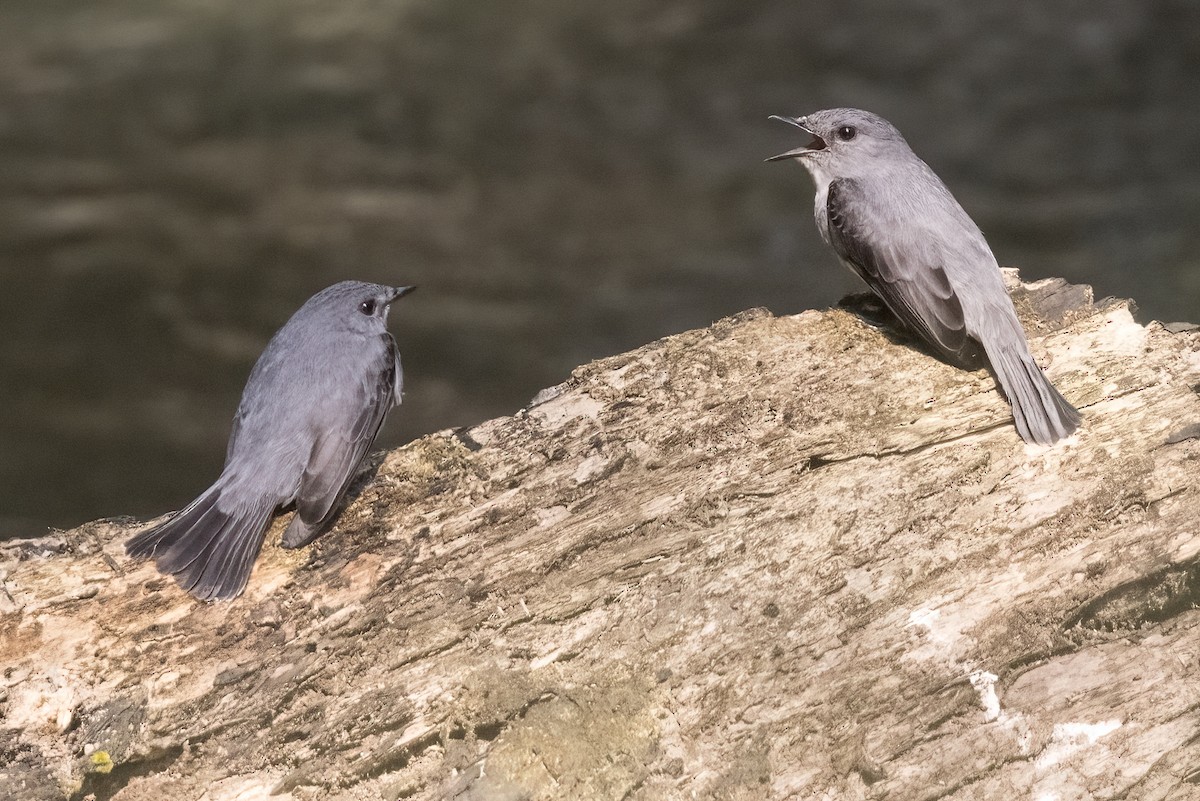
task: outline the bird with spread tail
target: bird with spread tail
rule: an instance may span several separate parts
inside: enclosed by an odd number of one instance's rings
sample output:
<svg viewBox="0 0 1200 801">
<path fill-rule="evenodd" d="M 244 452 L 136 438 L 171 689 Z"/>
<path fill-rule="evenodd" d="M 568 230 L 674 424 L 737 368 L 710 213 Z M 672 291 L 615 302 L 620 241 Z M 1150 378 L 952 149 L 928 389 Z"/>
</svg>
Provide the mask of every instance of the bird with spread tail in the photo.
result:
<svg viewBox="0 0 1200 801">
<path fill-rule="evenodd" d="M 153 558 L 160 573 L 173 575 L 181 587 L 200 600 L 230 599 L 243 593 L 271 518 L 278 508 L 295 504 L 295 513 L 281 540 L 285 548 L 301 548 L 325 531 L 337 515 L 341 501 L 381 427 L 388 411 L 401 402 L 403 375 L 397 344 L 386 328 L 390 303 L 414 290 L 346 280 L 322 290 L 307 301 L 272 338 L 251 372 L 233 422 L 224 468 L 214 484 L 175 516 L 130 539 L 125 546 L 129 557 Z"/>
</svg>

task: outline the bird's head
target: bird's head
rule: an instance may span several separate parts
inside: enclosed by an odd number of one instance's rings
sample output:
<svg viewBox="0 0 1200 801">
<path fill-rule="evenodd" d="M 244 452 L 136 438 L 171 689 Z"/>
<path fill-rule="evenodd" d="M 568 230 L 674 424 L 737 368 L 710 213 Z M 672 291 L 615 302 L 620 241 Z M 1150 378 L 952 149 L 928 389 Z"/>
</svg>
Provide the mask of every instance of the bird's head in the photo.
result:
<svg viewBox="0 0 1200 801">
<path fill-rule="evenodd" d="M 871 164 L 880 159 L 893 158 L 911 153 L 905 140 L 896 128 L 886 120 L 870 112 L 848 107 L 818 111 L 802 117 L 775 116 L 769 117 L 796 127 L 808 134 L 810 140 L 802 146 L 771 157 L 766 161 L 798 160 L 815 175 L 825 174 L 832 178 L 850 176 L 864 169 L 871 169 Z"/>
<path fill-rule="evenodd" d="M 397 287 L 356 281 L 344 281 L 327 288 L 311 298 L 305 306 L 311 306 L 315 312 L 333 317 L 351 330 L 366 334 L 375 334 L 386 331 L 388 313 L 392 302 L 415 290 L 416 286 Z"/>
</svg>

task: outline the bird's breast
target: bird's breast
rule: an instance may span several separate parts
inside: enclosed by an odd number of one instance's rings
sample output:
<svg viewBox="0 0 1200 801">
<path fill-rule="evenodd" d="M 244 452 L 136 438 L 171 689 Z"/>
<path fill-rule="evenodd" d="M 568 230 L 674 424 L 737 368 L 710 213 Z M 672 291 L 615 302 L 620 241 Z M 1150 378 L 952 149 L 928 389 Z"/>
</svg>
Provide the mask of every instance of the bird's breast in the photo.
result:
<svg viewBox="0 0 1200 801">
<path fill-rule="evenodd" d="M 814 217 L 817 228 L 825 244 L 830 245 L 830 237 L 828 229 L 828 211 L 827 204 L 830 182 L 826 180 L 816 183 L 816 191 L 814 203 Z"/>
</svg>

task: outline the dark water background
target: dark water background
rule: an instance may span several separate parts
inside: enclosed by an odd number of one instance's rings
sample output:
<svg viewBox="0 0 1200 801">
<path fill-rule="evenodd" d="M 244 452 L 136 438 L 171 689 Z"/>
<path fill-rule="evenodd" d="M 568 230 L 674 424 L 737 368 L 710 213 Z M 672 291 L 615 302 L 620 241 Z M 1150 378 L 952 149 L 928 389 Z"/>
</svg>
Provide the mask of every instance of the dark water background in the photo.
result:
<svg viewBox="0 0 1200 801">
<path fill-rule="evenodd" d="M 1059 275 L 1138 302 L 1144 319 L 1200 320 L 1200 4 L 1188 0 L 1017 2 L 722 0 L 695 2 L 528 0 L 338 0 L 7 0 L 0 16 L 0 538 L 110 515 L 156 515 L 184 504 L 216 476 L 242 383 L 268 337 L 314 291 L 346 277 L 422 286 L 393 309 L 392 326 L 405 354 L 409 393 L 383 435 L 383 446 L 511 411 L 579 364 L 761 304 L 781 314 L 829 305 L 854 285 L 821 245 L 811 221 L 811 182 L 796 165 L 764 165 L 761 158 L 798 144 L 795 133 L 765 118 L 837 105 L 865 106 L 893 120 L 981 224 L 1001 260 L 1032 278 Z"/>
</svg>

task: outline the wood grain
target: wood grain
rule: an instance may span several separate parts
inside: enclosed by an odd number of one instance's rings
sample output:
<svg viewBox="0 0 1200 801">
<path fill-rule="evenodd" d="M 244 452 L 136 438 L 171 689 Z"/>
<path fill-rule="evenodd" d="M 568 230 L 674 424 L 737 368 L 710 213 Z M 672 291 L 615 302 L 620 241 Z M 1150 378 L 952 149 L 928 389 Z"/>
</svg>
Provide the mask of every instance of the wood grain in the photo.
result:
<svg viewBox="0 0 1200 801">
<path fill-rule="evenodd" d="M 334 530 L 301 554 L 278 549 L 279 518 L 244 598 L 201 606 L 146 565 L 125 560 L 120 545 L 139 525 L 119 519 L 2 547 L 0 608 L 0 784 L 6 798 L 189 799 L 631 799 L 1165 799 L 1200 797 L 1199 454 L 1200 334 L 1135 323 L 1125 302 L 1092 302 L 1090 290 L 1053 281 L 1022 286 L 1009 274 L 1036 356 L 1086 418 L 1079 435 L 1051 449 L 1023 445 L 989 373 L 957 371 L 843 309 L 779 318 L 759 309 L 584 366 L 521 412 L 465 430 L 440 432 L 383 455 Z"/>
</svg>

